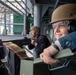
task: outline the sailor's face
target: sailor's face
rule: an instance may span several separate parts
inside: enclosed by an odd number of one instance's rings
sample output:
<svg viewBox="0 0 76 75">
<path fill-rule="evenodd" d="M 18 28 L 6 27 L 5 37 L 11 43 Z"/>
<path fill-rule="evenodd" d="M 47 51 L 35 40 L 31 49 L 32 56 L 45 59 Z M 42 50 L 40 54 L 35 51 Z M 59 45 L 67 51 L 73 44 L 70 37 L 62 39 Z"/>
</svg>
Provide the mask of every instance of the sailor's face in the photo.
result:
<svg viewBox="0 0 76 75">
<path fill-rule="evenodd" d="M 54 23 L 53 26 L 55 38 L 58 39 L 67 35 L 68 33 L 68 25 L 66 23 L 62 22 L 56 22 L 58 23 Z"/>
<path fill-rule="evenodd" d="M 35 31 L 31 30 L 30 33 L 31 37 L 35 37 Z"/>
</svg>

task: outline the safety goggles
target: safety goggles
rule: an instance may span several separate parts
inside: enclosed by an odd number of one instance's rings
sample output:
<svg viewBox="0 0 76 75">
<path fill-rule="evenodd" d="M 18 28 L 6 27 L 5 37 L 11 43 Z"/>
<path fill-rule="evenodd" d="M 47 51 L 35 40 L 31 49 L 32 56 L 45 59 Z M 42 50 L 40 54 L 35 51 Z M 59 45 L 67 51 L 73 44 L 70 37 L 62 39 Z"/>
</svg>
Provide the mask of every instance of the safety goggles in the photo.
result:
<svg viewBox="0 0 76 75">
<path fill-rule="evenodd" d="M 71 22 L 69 21 L 58 21 L 60 22 L 56 22 L 52 24 L 53 29 L 54 29 L 58 26 L 64 26 L 69 24 Z"/>
</svg>

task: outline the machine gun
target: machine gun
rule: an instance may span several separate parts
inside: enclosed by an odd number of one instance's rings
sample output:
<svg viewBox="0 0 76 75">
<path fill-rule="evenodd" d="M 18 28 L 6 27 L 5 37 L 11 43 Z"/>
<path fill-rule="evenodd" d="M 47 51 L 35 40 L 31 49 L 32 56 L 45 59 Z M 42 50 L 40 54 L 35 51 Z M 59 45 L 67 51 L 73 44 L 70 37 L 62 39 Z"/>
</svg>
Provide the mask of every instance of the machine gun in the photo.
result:
<svg viewBox="0 0 76 75">
<path fill-rule="evenodd" d="M 28 45 L 31 41 L 31 39 L 26 37 L 25 37 L 22 39 L 13 40 L 5 41 L 6 42 L 12 42 L 18 45 L 19 47 L 23 48 L 23 45 Z"/>
<path fill-rule="evenodd" d="M 67 66 L 69 65 L 67 64 L 71 63 L 69 62 L 75 59 L 76 57 L 76 53 L 73 53 L 69 48 L 64 50 L 63 50 L 59 52 L 55 55 L 52 57 L 59 59 L 60 59 L 60 63 L 48 65 L 48 68 L 50 71 L 58 69 L 63 68 Z M 38 58 L 39 59 L 36 59 L 35 63 L 37 64 L 38 63 L 42 63 L 43 61 L 42 60 Z"/>
<path fill-rule="evenodd" d="M 48 66 L 50 71 L 58 69 L 63 68 L 69 65 L 69 63 L 75 59 L 76 57 L 76 53 L 73 53 L 69 48 L 64 50 L 63 50 L 58 53 L 53 57 L 56 58 L 60 59 L 60 63 L 54 64 L 50 66 L 49 64 Z"/>
</svg>

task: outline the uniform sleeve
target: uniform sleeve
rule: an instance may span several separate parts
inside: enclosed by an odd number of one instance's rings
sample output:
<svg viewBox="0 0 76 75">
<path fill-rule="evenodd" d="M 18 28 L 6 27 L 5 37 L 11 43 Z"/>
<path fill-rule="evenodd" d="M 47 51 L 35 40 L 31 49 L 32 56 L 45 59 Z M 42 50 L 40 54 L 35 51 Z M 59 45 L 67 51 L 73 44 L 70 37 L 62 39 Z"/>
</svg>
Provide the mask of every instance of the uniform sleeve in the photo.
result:
<svg viewBox="0 0 76 75">
<path fill-rule="evenodd" d="M 33 49 L 35 46 L 30 43 L 29 45 L 28 43 L 28 48 L 31 49 Z"/>
<path fill-rule="evenodd" d="M 37 43 L 38 41 L 38 44 L 36 48 L 38 50 L 36 50 L 38 54 L 42 53 L 45 48 L 51 45 L 50 44 L 50 43 L 48 39 L 46 38 L 48 37 L 42 36 L 39 37 Z"/>
<path fill-rule="evenodd" d="M 60 48 L 62 48 L 59 50 L 69 48 L 72 50 L 75 50 L 76 48 L 76 31 L 74 32 L 73 32 L 66 36 L 61 38 L 56 41 L 55 42 L 56 45 Z"/>
</svg>

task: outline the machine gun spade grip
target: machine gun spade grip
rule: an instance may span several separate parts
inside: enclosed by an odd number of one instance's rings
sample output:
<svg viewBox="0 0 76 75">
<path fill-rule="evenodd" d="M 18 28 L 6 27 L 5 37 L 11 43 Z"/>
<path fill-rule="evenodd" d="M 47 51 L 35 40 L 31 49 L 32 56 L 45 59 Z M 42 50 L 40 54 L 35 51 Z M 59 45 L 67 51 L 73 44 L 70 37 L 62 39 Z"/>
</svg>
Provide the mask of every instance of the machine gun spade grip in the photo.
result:
<svg viewBox="0 0 76 75">
<path fill-rule="evenodd" d="M 48 66 L 48 67 L 50 71 L 62 68 L 67 66 L 72 59 L 73 61 L 73 59 L 75 55 L 69 48 L 66 49 L 59 52 L 55 55 L 53 57 L 57 59 L 57 58 L 60 59 L 60 63 L 49 65 Z"/>
</svg>

